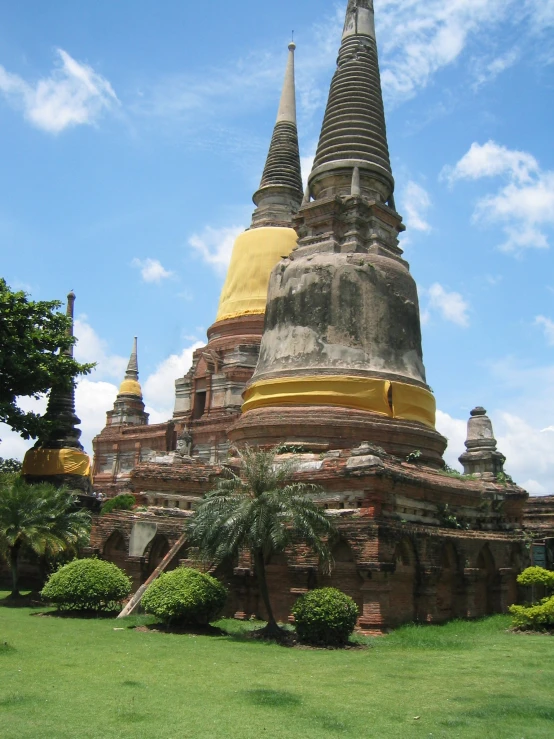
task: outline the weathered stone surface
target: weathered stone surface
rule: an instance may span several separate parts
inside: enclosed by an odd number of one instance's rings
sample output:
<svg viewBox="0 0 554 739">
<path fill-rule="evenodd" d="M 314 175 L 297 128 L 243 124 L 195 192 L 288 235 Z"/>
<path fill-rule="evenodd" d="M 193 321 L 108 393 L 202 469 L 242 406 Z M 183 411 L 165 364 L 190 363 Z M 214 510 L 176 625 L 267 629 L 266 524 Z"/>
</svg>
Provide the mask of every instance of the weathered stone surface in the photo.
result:
<svg viewBox="0 0 554 739">
<path fill-rule="evenodd" d="M 384 463 L 379 457 L 372 455 L 366 455 L 364 456 L 354 456 L 349 459 L 348 460 L 346 467 L 351 470 L 358 469 L 362 469 L 370 467 L 384 467 Z"/>
</svg>

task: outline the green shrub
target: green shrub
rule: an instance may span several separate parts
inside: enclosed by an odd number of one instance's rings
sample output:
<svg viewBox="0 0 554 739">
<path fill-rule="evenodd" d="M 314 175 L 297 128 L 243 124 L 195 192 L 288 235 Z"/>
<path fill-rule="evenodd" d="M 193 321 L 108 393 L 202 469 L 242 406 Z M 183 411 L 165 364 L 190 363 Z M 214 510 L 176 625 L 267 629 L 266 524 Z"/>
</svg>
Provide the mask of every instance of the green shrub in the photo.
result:
<svg viewBox="0 0 554 739">
<path fill-rule="evenodd" d="M 169 624 L 192 625 L 205 625 L 217 618 L 225 604 L 227 596 L 227 590 L 218 580 L 209 575 L 190 568 L 180 567 L 172 571 L 163 574 L 148 587 L 142 599 L 142 605 L 145 611 Z"/>
<path fill-rule="evenodd" d="M 518 576 L 517 581 L 521 586 L 543 586 L 550 590 L 554 590 L 554 572 L 537 566 L 533 566 L 526 569 Z"/>
<path fill-rule="evenodd" d="M 326 646 L 338 646 L 346 644 L 356 624 L 358 613 L 358 608 L 351 597 L 334 588 L 324 588 L 311 591 L 300 597 L 296 602 L 292 611 L 295 621 L 296 631 L 301 641 L 310 644 Z"/>
<path fill-rule="evenodd" d="M 42 597 L 55 605 L 60 611 L 71 611 L 111 612 L 120 608 L 122 601 L 130 594 L 132 585 L 131 580 L 115 564 L 92 558 L 88 559 L 75 560 L 64 566 L 51 575 L 41 593 Z"/>
<path fill-rule="evenodd" d="M 515 629 L 524 630 L 533 630 L 537 631 L 554 629 L 554 597 L 543 599 L 540 603 L 530 606 L 511 605 L 509 610 L 512 615 L 512 624 Z M 541 568 L 531 568 L 535 570 Z"/>
<path fill-rule="evenodd" d="M 104 515 L 116 510 L 130 510 L 137 504 L 134 496 L 130 494 L 121 494 L 104 502 L 101 509 L 101 514 Z"/>
</svg>

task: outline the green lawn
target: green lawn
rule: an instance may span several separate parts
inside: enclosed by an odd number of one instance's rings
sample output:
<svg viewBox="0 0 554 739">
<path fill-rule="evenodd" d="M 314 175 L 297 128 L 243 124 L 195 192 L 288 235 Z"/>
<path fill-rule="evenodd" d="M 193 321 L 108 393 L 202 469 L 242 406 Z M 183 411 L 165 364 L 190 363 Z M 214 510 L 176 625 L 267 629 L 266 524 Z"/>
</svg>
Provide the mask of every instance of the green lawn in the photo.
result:
<svg viewBox="0 0 554 739">
<path fill-rule="evenodd" d="M 1 608 L 0 613 L 0 736 L 4 739 L 226 739 L 351 737 L 369 739 L 418 737 L 489 739 L 552 739 L 554 735 L 554 638 L 506 633 L 510 620 L 500 616 L 476 623 L 457 622 L 441 627 L 406 627 L 385 638 L 366 640 L 368 650 L 329 651 L 292 649 L 241 639 L 241 632 L 249 626 L 223 620 L 220 625 L 234 633 L 220 637 L 197 637 L 133 631 L 132 625 L 149 621 L 143 616 L 122 621 L 46 618 L 34 615 L 32 609 Z"/>
</svg>

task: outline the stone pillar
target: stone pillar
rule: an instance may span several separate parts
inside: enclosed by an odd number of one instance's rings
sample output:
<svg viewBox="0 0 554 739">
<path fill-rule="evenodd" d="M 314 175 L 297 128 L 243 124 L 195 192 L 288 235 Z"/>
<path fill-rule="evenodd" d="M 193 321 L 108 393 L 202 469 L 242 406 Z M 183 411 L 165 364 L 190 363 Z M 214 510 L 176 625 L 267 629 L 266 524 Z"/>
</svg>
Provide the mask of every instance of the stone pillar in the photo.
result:
<svg viewBox="0 0 554 739">
<path fill-rule="evenodd" d="M 371 571 L 360 587 L 363 599 L 363 606 L 362 613 L 358 620 L 358 625 L 363 632 L 383 631 L 387 622 L 390 606 L 390 586 L 388 573 L 379 571 Z"/>
<path fill-rule="evenodd" d="M 421 570 L 420 575 L 420 582 L 416 593 L 415 614 L 418 621 L 422 623 L 432 623 L 438 620 L 437 605 L 437 588 L 441 573 L 440 567 L 426 567 Z"/>
<path fill-rule="evenodd" d="M 514 603 L 514 594 L 513 596 L 516 571 L 512 568 L 500 568 L 498 571 L 498 598 L 495 599 L 501 613 L 505 613 L 508 611 L 508 607 Z"/>
<path fill-rule="evenodd" d="M 465 607 L 464 609 L 466 618 L 477 618 L 481 613 L 482 609 L 480 609 L 477 600 L 478 584 L 483 572 L 478 568 L 465 568 L 463 572 L 464 576 L 465 594 Z"/>
</svg>

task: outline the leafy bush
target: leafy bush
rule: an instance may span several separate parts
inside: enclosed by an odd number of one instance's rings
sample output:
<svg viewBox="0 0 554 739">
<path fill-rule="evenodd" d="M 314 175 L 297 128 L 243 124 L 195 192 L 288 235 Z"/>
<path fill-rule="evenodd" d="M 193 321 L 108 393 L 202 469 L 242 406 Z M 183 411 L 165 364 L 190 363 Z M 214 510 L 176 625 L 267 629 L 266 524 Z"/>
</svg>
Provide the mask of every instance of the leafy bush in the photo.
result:
<svg viewBox="0 0 554 739">
<path fill-rule="evenodd" d="M 334 588 L 324 588 L 314 590 L 300 597 L 296 602 L 292 611 L 295 621 L 296 631 L 301 641 L 310 644 L 328 646 L 338 646 L 346 644 L 356 624 L 358 613 L 358 608 L 351 597 Z"/>
<path fill-rule="evenodd" d="M 145 611 L 159 618 L 164 622 L 169 624 L 192 625 L 205 625 L 217 618 L 225 604 L 227 596 L 227 590 L 218 580 L 209 575 L 190 568 L 180 567 L 170 572 L 164 573 L 147 588 L 142 600 L 142 604 Z"/>
<path fill-rule="evenodd" d="M 524 630 L 535 630 L 537 631 L 554 629 L 554 597 L 543 599 L 540 603 L 530 606 L 511 605 L 509 610 L 513 617 L 512 624 L 515 629 Z M 532 569 L 541 569 L 539 568 L 529 568 Z"/>
<path fill-rule="evenodd" d="M 533 586 L 540 585 L 550 590 L 554 590 L 554 572 L 545 569 L 537 566 L 533 566 L 526 569 L 518 576 L 517 581 L 521 586 Z"/>
<path fill-rule="evenodd" d="M 104 515 L 116 510 L 131 510 L 136 504 L 135 497 L 130 494 L 121 494 L 103 503 L 101 510 L 101 514 Z"/>
<path fill-rule="evenodd" d="M 123 600 L 130 594 L 132 585 L 131 580 L 125 573 L 114 564 L 93 558 L 72 561 L 51 575 L 41 593 L 44 599 L 56 605 L 59 610 L 70 611 L 110 612 L 119 609 Z"/>
</svg>

